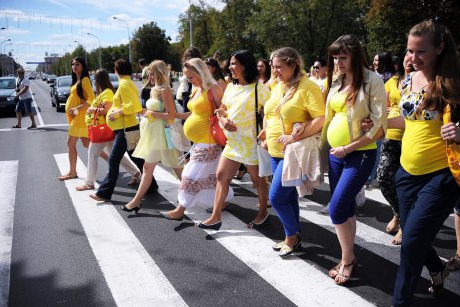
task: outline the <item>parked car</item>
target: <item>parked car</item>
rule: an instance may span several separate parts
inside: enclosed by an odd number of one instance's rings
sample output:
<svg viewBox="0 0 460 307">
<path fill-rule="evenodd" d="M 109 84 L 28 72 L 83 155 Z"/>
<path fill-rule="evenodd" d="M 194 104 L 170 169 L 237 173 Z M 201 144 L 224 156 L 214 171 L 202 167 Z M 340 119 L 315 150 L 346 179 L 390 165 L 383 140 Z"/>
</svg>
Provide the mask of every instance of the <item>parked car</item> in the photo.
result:
<svg viewBox="0 0 460 307">
<path fill-rule="evenodd" d="M 45 73 L 42 74 L 42 79 L 43 81 L 47 81 L 47 76 L 49 76 Z"/>
<path fill-rule="evenodd" d="M 14 112 L 16 105 L 16 101 L 15 103 L 14 98 L 16 94 L 15 90 L 16 88 L 16 81 L 14 77 L 0 77 L 0 111 L 12 111 Z"/>
<path fill-rule="evenodd" d="M 52 74 L 53 75 L 48 75 L 47 79 L 47 83 L 55 83 L 55 81 L 57 77 L 56 75 Z"/>
<path fill-rule="evenodd" d="M 54 84 L 51 85 L 51 99 L 52 105 L 56 107 L 56 111 L 58 112 L 64 109 L 68 97 L 69 97 L 70 93 L 70 89 L 72 82 L 72 77 L 69 75 L 65 75 L 67 76 L 62 76 L 57 78 Z"/>
</svg>

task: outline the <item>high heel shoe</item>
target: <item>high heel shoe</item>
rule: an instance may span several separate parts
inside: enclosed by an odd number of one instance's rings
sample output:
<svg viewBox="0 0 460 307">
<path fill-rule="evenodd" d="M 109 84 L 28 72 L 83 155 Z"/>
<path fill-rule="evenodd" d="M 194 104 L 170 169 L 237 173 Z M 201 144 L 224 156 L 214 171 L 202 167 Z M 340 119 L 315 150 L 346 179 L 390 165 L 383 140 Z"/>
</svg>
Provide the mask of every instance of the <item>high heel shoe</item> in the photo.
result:
<svg viewBox="0 0 460 307">
<path fill-rule="evenodd" d="M 217 231 L 221 228 L 222 224 L 222 222 L 220 221 L 213 224 L 205 224 L 201 222 L 195 224 L 195 226 L 202 229 L 213 230 Z"/>
<path fill-rule="evenodd" d="M 430 271 L 430 286 L 428 289 L 429 293 L 435 296 L 444 288 L 444 280 L 446 279 L 450 272 L 447 268 L 446 262 L 443 261 L 443 267 L 442 271 L 431 273 Z"/>
<path fill-rule="evenodd" d="M 260 223 L 256 223 L 253 221 L 248 224 L 248 228 L 256 229 L 256 230 L 261 228 L 269 224 L 269 214 L 267 214 L 267 215 Z"/>
<path fill-rule="evenodd" d="M 139 205 L 133 208 L 129 209 L 125 206 L 127 205 L 120 206 L 120 210 L 128 212 L 130 212 L 134 211 L 136 215 L 140 209 L 142 205 L 143 204 L 139 204 Z"/>
</svg>

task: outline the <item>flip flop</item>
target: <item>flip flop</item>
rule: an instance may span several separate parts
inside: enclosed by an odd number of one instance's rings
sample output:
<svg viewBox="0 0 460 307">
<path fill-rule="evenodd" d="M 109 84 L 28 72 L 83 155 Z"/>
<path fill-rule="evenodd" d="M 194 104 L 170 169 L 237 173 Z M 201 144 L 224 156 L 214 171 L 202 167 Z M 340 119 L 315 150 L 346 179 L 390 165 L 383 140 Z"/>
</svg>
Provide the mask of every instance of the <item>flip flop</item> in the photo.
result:
<svg viewBox="0 0 460 307">
<path fill-rule="evenodd" d="M 78 191 L 93 190 L 94 188 L 94 186 L 93 185 L 83 184 L 83 185 L 76 187 L 76 191 Z"/>
<path fill-rule="evenodd" d="M 63 181 L 67 180 L 74 179 L 78 178 L 78 175 L 65 175 L 58 177 L 59 181 Z"/>
</svg>

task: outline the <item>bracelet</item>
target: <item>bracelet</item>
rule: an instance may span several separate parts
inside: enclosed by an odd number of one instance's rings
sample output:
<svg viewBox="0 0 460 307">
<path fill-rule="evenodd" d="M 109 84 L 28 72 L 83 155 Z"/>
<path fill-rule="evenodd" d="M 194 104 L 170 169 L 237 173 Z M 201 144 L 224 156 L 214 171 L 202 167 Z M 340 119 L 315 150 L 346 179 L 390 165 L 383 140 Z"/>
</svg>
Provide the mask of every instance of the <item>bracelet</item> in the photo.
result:
<svg viewBox="0 0 460 307">
<path fill-rule="evenodd" d="M 348 154 L 348 153 L 345 148 L 345 146 L 342 146 L 342 148 L 346 155 Z"/>
</svg>

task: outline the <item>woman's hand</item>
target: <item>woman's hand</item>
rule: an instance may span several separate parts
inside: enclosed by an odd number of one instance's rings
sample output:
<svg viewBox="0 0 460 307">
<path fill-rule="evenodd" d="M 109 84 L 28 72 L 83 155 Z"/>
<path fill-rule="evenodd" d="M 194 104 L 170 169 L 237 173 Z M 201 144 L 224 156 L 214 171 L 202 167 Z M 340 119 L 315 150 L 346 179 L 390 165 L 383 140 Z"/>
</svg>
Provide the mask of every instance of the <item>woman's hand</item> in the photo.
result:
<svg viewBox="0 0 460 307">
<path fill-rule="evenodd" d="M 78 113 L 78 108 L 72 108 L 69 110 L 69 114 L 72 118 L 75 117 Z"/>
<path fill-rule="evenodd" d="M 305 129 L 305 126 L 301 123 L 295 123 L 293 126 L 293 130 L 291 134 L 291 136 L 295 139 L 299 139 L 299 138 L 303 133 Z"/>
<path fill-rule="evenodd" d="M 218 109 L 217 109 L 213 112 L 219 117 L 225 117 L 226 115 L 226 111 L 224 109 L 220 108 Z"/>
<path fill-rule="evenodd" d="M 117 118 L 122 114 L 122 109 L 117 109 L 119 110 L 115 110 L 109 115 L 108 119 L 111 121 L 113 121 Z"/>
<path fill-rule="evenodd" d="M 444 141 L 451 141 L 456 143 L 460 143 L 460 128 L 455 125 L 455 124 L 451 122 L 446 124 L 441 127 L 441 135 Z"/>
<path fill-rule="evenodd" d="M 369 118 L 366 118 L 362 121 L 361 126 L 364 131 L 364 132 L 368 132 L 374 125 L 373 121 Z"/>
<path fill-rule="evenodd" d="M 264 129 L 262 130 L 261 130 L 258 136 L 257 136 L 259 140 L 266 140 L 266 130 Z"/>
<path fill-rule="evenodd" d="M 87 114 L 95 113 L 97 109 L 96 107 L 89 107 L 87 110 Z"/>
<path fill-rule="evenodd" d="M 266 140 L 263 140 L 260 145 L 261 145 L 261 147 L 268 151 L 268 147 L 267 142 Z"/>
<path fill-rule="evenodd" d="M 337 146 L 339 147 L 331 148 L 330 150 L 330 154 L 334 155 L 335 157 L 340 158 L 340 159 L 345 157 L 348 153 L 346 150 L 344 146 Z"/>
<path fill-rule="evenodd" d="M 153 111 L 151 110 L 146 110 L 143 115 L 144 117 L 149 118 L 151 116 L 153 119 Z"/>
<path fill-rule="evenodd" d="M 283 135 L 278 138 L 277 142 L 283 144 L 285 148 L 287 145 L 292 143 L 295 142 L 294 137 L 291 135 Z"/>
<path fill-rule="evenodd" d="M 223 127 L 225 129 L 232 132 L 237 131 L 237 127 L 232 120 L 229 119 L 224 117 L 221 117 L 219 120 Z"/>
</svg>

